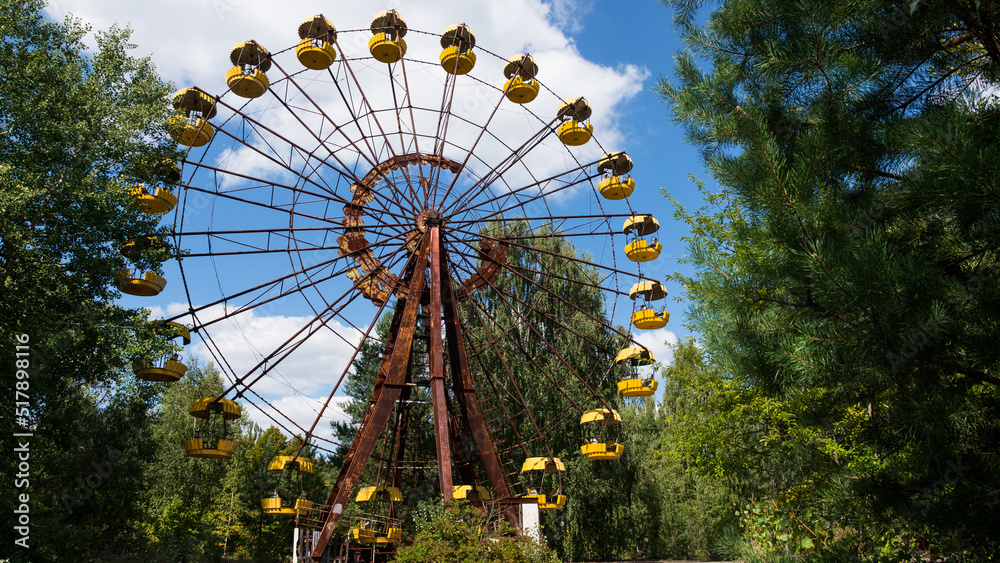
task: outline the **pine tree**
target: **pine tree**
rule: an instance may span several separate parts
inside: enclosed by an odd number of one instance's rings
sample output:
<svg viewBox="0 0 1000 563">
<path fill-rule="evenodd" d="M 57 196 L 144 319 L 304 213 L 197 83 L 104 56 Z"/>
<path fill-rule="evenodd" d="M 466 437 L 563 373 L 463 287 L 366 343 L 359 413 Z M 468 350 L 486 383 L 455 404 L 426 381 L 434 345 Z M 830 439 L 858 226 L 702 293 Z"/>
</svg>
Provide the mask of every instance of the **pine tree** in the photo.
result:
<svg viewBox="0 0 1000 563">
<path fill-rule="evenodd" d="M 861 551 L 891 533 L 919 548 L 971 559 L 996 554 L 1000 471 L 996 445 L 1000 430 L 1000 348 L 994 339 L 1000 314 L 998 175 L 1000 171 L 1000 105 L 994 93 L 1000 74 L 1000 5 L 980 0 L 857 1 L 783 0 L 674 1 L 677 28 L 685 34 L 689 50 L 677 59 L 675 82 L 663 82 L 661 91 L 722 190 L 709 198 L 711 208 L 677 215 L 693 225 L 688 257 L 698 273 L 681 279 L 688 288 L 693 320 L 711 358 L 736 389 L 785 403 L 790 427 L 809 432 L 797 444 L 800 467 L 813 470 L 808 486 L 837 496 L 829 514 L 853 534 Z M 694 22 L 706 4 L 718 5 L 702 26 Z"/>
</svg>

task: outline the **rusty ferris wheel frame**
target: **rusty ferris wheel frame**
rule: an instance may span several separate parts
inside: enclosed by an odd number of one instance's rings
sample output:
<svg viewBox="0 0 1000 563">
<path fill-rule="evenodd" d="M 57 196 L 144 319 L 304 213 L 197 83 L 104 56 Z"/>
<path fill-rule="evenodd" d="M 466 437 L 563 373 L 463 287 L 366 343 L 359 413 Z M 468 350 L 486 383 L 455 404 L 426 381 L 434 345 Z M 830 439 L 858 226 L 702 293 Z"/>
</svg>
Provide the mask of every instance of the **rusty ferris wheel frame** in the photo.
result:
<svg viewBox="0 0 1000 563">
<path fill-rule="evenodd" d="M 611 373 L 611 360 L 631 335 L 614 325 L 613 310 L 632 282 L 644 279 L 633 263 L 619 267 L 613 253 L 622 247 L 621 221 L 636 215 L 627 201 L 604 202 L 597 191 L 598 161 L 608 152 L 593 138 L 595 158 L 582 158 L 558 140 L 556 106 L 561 100 L 545 87 L 542 99 L 526 105 L 512 104 L 503 88 L 472 76 L 442 71 L 440 61 L 419 59 L 420 48 L 388 65 L 354 52 L 344 38 L 368 30 L 348 30 L 330 37 L 339 57 L 326 71 L 301 70 L 287 53 L 296 47 L 266 54 L 269 77 L 263 96 L 249 101 L 227 92 L 210 98 L 224 116 L 207 148 L 190 150 L 183 164 L 181 204 L 174 218 L 174 242 L 187 250 L 180 263 L 190 310 L 171 319 L 191 322 L 230 383 L 221 396 L 253 402 L 287 434 L 300 434 L 318 450 L 333 453 L 339 445 L 316 435 L 316 428 L 367 341 L 380 343 L 383 356 L 371 400 L 329 498 L 313 523 L 321 532 L 313 557 L 321 555 L 367 463 L 378 465 L 378 480 L 399 487 L 407 437 L 413 432 L 409 400 L 416 385 L 430 388 L 436 460 L 407 460 L 436 465 L 441 493 L 449 499 L 456 476 L 466 485 L 490 485 L 506 519 L 517 526 L 517 461 L 535 455 L 553 457 L 545 438 L 569 417 L 595 404 L 611 408 L 600 395 Z M 354 350 L 341 374 L 330 374 L 328 397 L 310 427 L 305 429 L 264 398 L 254 386 L 275 374 L 302 346 L 325 330 Z M 231 367 L 212 333 L 216 326 L 255 310 L 270 310 L 291 300 L 313 313 L 277 347 L 259 353 L 259 362 L 245 373 Z M 561 415 L 544 426 L 537 422 L 512 370 L 503 359 L 508 352 L 542 374 L 565 402 Z M 565 334 L 584 341 L 609 360 L 578 371 L 549 336 L 530 323 L 539 314 Z M 480 299 L 485 293 L 512 313 L 545 353 L 557 358 L 558 372 L 545 368 L 531 352 L 509 337 L 510 331 Z M 594 316 L 547 287 L 552 279 L 601 292 L 613 317 Z M 534 246 L 532 240 L 550 237 L 604 241 L 608 262 Z M 235 268 L 249 268 L 257 278 L 218 283 L 220 298 L 201 303 L 198 288 L 209 263 L 218 277 Z M 439 105 L 420 106 L 414 91 L 429 71 L 440 75 Z M 478 99 L 490 101 L 478 115 L 455 104 L 461 80 L 473 87 Z M 558 155 L 566 164 L 553 173 L 534 174 L 530 163 L 538 152 Z M 528 284 L 534 297 L 514 296 L 495 283 L 501 273 Z M 560 260 L 598 276 L 565 278 L 544 266 Z M 352 317 L 362 299 L 376 307 L 367 326 L 357 326 Z M 569 194 L 596 214 L 557 214 Z M 393 315 L 389 336 L 381 343 L 372 331 L 383 312 Z M 512 136 L 505 131 L 511 112 L 534 127 Z M 503 66 L 505 59 L 479 47 L 479 66 Z M 516 428 L 511 443 L 494 440 L 497 423 Z M 507 262 L 512 249 L 533 257 L 535 267 Z M 285 269 L 254 268 L 255 261 L 288 258 Z M 566 317 L 538 311 L 538 303 L 558 302 Z M 500 359 L 500 370 L 488 371 L 479 357 L 486 352 Z M 599 327 L 608 339 L 595 342 L 580 323 Z M 529 420 L 532 435 L 516 433 L 519 416 Z M 522 231 L 505 236 L 491 235 L 516 222 Z M 414 339 L 424 339 L 425 357 L 415 359 Z M 586 394 L 577 397 L 564 389 L 569 380 Z M 434 37 L 441 35 L 410 30 L 410 38 Z M 248 229 L 243 218 L 255 218 Z"/>
</svg>

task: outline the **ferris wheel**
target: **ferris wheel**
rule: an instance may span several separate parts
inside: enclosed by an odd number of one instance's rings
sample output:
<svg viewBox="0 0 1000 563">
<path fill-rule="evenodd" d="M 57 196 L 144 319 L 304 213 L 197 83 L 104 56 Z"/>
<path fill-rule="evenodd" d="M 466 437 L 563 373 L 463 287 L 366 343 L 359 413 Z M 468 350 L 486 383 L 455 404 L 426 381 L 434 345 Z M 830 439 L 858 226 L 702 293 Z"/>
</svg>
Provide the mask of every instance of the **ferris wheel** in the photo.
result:
<svg viewBox="0 0 1000 563">
<path fill-rule="evenodd" d="M 445 497 L 498 503 L 506 520 L 519 526 L 517 503 L 534 503 L 542 510 L 558 510 L 568 502 L 559 482 L 566 465 L 548 447 L 548 435 L 569 423 L 585 428 L 579 454 L 596 462 L 617 460 L 623 453 L 612 396 L 641 397 L 655 393 L 651 351 L 634 342 L 632 331 L 662 328 L 670 316 L 659 303 L 667 296 L 663 283 L 643 277 L 640 266 L 660 255 L 656 219 L 632 207 L 631 158 L 602 146 L 590 120 L 595 109 L 582 97 L 561 98 L 544 85 L 544 70 L 528 53 L 503 56 L 484 50 L 464 23 L 434 33 L 411 30 L 400 14 L 391 10 L 376 15 L 368 28 L 340 31 L 322 14 L 305 19 L 284 49 L 271 51 L 252 39 L 234 45 L 225 77 L 228 90 L 217 95 L 192 86 L 176 93 L 172 137 L 189 152 L 162 183 L 135 189 L 136 204 L 171 221 L 189 311 L 155 325 L 167 337 L 200 337 L 229 382 L 221 396 L 202 399 L 191 408 L 196 433 L 184 445 L 190 456 L 226 459 L 235 451 L 228 424 L 241 414 L 239 402 L 270 407 L 261 385 L 288 380 L 283 373 L 311 339 L 331 338 L 350 352 L 336 372 L 313 375 L 329 394 L 312 425 L 300 425 L 278 408 L 261 408 L 286 433 L 302 435 L 314 450 L 333 453 L 341 445 L 317 435 L 317 427 L 357 360 L 374 345 L 380 360 L 371 400 L 327 499 L 264 499 L 264 511 L 294 516 L 320 531 L 313 556 L 322 552 L 350 503 L 375 507 L 348 525 L 351 542 L 392 547 L 400 538 L 393 507 L 406 494 L 402 468 L 426 462 L 412 458 L 417 435 L 433 441 L 438 490 Z M 255 347 L 257 365 L 236 370 L 215 337 L 254 311 L 292 311 L 304 321 L 271 348 Z M 135 295 L 156 296 L 168 281 L 152 272 L 122 270 L 118 287 Z M 187 368 L 175 357 L 137 361 L 137 376 L 176 382 Z M 267 471 L 301 476 L 315 469 L 300 453 L 274 459 Z M 131 253 L 164 244 L 150 237 L 129 243 Z M 544 382 L 545 398 L 526 392 L 527 380 Z M 392 320 L 383 339 L 374 328 L 383 315 Z"/>
</svg>

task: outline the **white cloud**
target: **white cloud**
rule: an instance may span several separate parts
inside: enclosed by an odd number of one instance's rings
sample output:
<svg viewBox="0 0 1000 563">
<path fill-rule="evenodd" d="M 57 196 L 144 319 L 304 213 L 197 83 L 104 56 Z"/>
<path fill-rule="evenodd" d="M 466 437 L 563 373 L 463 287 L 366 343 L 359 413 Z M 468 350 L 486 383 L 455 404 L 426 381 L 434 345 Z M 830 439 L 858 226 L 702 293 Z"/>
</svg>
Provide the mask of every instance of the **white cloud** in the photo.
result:
<svg viewBox="0 0 1000 563">
<path fill-rule="evenodd" d="M 662 364 L 667 365 L 672 362 L 673 354 L 671 346 L 678 344 L 678 338 L 675 333 L 665 328 L 649 331 L 636 331 L 633 336 L 635 340 L 647 348 L 652 352 L 655 359 Z"/>
<path fill-rule="evenodd" d="M 252 393 L 245 393 L 242 400 L 252 420 L 265 429 L 274 423 L 267 413 L 292 433 L 303 433 L 295 425 L 306 430 L 313 424 L 323 403 L 346 368 L 360 339 L 360 332 L 333 320 L 320 328 L 286 359 L 263 376 L 252 388 L 266 403 Z M 192 334 L 194 341 L 187 349 L 187 354 L 197 356 L 205 361 L 213 361 L 225 374 L 224 379 L 231 384 L 231 374 L 241 377 L 251 374 L 251 379 L 262 373 L 259 368 L 250 373 L 265 355 L 283 348 L 284 342 L 304 326 L 310 325 L 311 318 L 290 316 L 258 316 L 255 309 L 238 314 L 214 324 L 206 331 L 211 333 L 211 351 L 206 340 Z M 331 439 L 330 420 L 348 420 L 340 405 L 348 399 L 338 392 L 316 427 L 314 435 Z M 222 306 L 214 306 L 198 312 L 198 323 L 192 323 L 189 316 L 178 320 L 190 325 L 207 323 L 233 311 Z M 172 302 L 164 307 L 150 307 L 152 319 L 172 317 L 188 312 L 188 305 Z"/>
<path fill-rule="evenodd" d="M 267 428 L 275 424 L 274 420 L 278 420 L 291 434 L 305 434 L 288 423 L 286 417 L 306 431 L 312 426 L 324 404 L 326 398 L 294 396 L 286 396 L 270 402 L 270 406 L 256 403 L 247 406 L 245 413 L 261 428 Z M 351 399 L 345 397 L 334 397 L 317 423 L 312 435 L 325 440 L 336 441 L 331 426 L 332 421 L 350 421 L 350 417 L 344 411 L 342 405 Z M 332 445 L 322 440 L 316 443 L 322 448 L 333 449 Z"/>
<path fill-rule="evenodd" d="M 192 344 L 188 352 L 203 358 L 215 358 L 217 363 L 221 361 L 215 352 L 225 360 L 219 368 L 229 376 L 245 377 L 249 374 L 248 382 L 263 374 L 260 380 L 252 385 L 255 391 L 268 399 L 290 395 L 328 393 L 346 370 L 361 337 L 360 332 L 333 319 L 322 326 L 310 317 L 284 316 L 258 316 L 257 310 L 249 310 L 217 322 L 201 331 L 211 335 L 210 341 L 203 337 Z M 198 322 L 194 323 L 189 318 L 181 320 L 194 325 L 204 325 L 234 312 L 222 306 L 215 306 L 198 312 Z M 262 363 L 266 356 L 273 356 L 267 363 Z M 293 349 L 296 344 L 304 340 L 299 346 Z"/>
</svg>

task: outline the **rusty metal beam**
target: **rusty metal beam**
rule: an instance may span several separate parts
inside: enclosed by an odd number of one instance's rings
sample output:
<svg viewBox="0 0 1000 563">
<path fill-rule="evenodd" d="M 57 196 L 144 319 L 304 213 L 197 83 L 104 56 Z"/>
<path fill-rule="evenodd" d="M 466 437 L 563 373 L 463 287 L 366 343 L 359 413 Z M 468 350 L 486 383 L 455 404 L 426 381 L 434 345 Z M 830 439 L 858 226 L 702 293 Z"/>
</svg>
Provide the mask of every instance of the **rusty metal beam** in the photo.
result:
<svg viewBox="0 0 1000 563">
<path fill-rule="evenodd" d="M 447 256 L 442 256 L 443 308 L 452 373 L 453 391 L 462 411 L 464 419 L 468 422 L 473 440 L 494 491 L 494 499 L 506 499 L 510 497 L 510 490 L 496 448 L 484 419 L 470 371 L 465 346 L 463 332 L 453 285 L 448 270 Z M 520 529 L 520 519 L 516 506 L 506 505 L 502 509 L 505 518 L 515 529 Z"/>
<path fill-rule="evenodd" d="M 342 466 L 325 508 L 325 522 L 312 554 L 313 560 L 319 561 L 336 525 L 343 513 L 344 507 L 353 492 L 361 472 L 389 418 L 403 387 L 409 364 L 419 305 L 419 297 L 426 285 L 426 272 L 428 260 L 429 239 L 424 239 L 413 270 L 410 274 L 410 292 L 407 299 L 398 299 L 392 328 L 387 342 L 370 404 L 361 423 L 360 427 Z"/>
<path fill-rule="evenodd" d="M 433 419 L 436 449 L 439 468 L 439 481 L 440 489 L 445 501 L 452 500 L 453 486 L 449 426 L 449 417 L 447 407 L 447 396 L 445 390 L 445 381 L 441 318 L 442 320 L 442 260 L 440 228 L 437 224 L 429 228 L 430 240 L 430 280 L 429 359 L 430 385 L 433 407 Z"/>
</svg>

